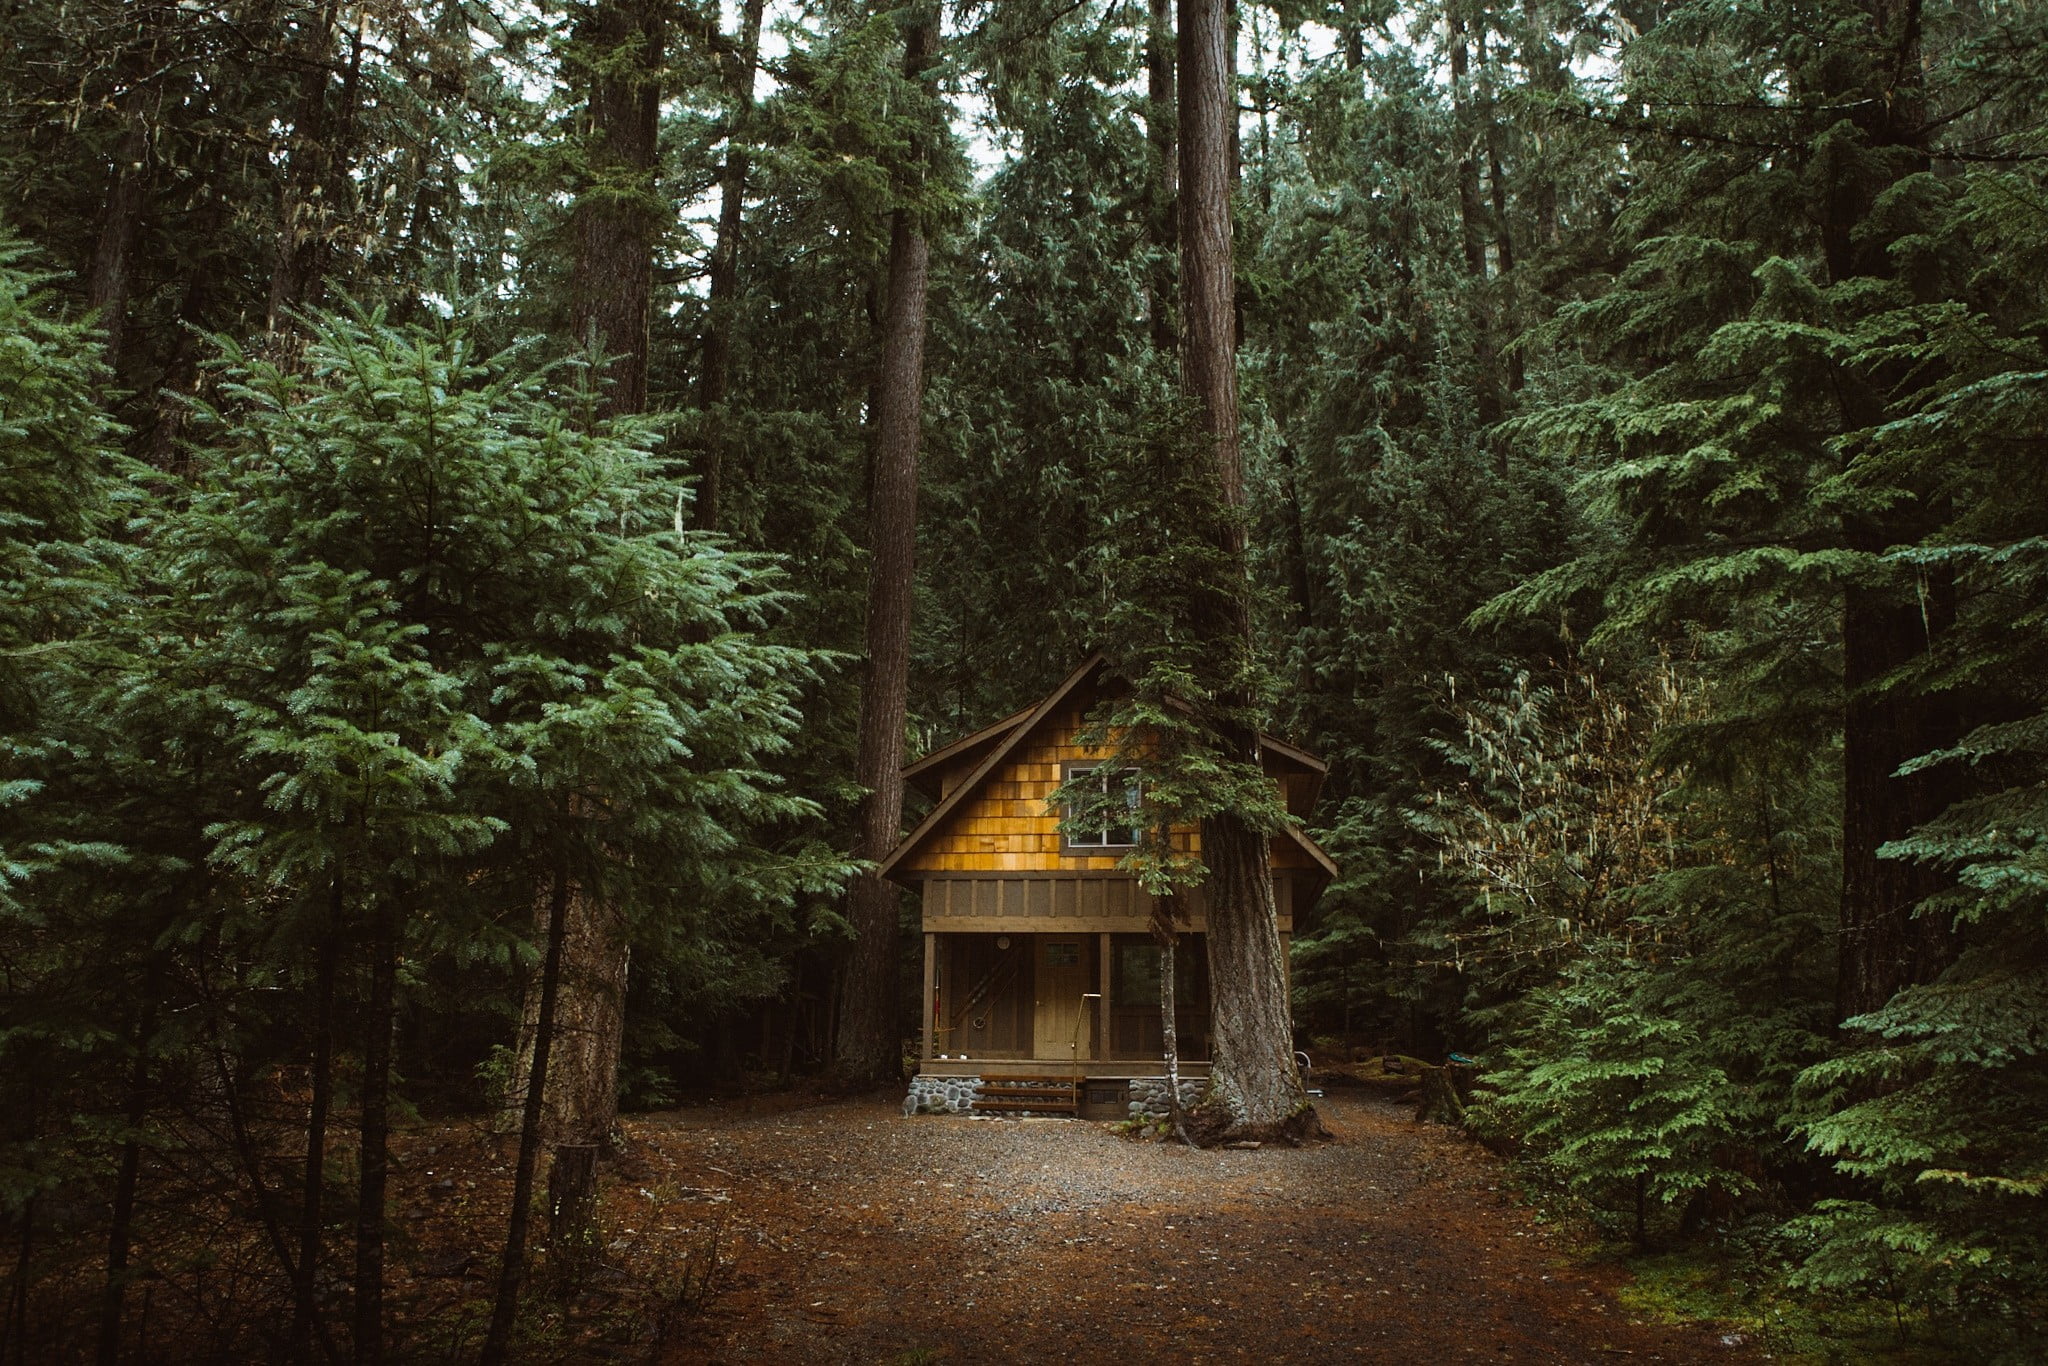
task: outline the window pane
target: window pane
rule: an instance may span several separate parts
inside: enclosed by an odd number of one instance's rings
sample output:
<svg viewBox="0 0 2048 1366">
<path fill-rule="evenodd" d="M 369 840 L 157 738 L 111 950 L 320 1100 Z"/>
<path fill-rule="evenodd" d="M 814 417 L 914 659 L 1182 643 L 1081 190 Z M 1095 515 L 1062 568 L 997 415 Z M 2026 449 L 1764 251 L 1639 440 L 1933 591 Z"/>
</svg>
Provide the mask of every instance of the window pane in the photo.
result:
<svg viewBox="0 0 2048 1366">
<path fill-rule="evenodd" d="M 1156 946 L 1148 942 L 1124 942 L 1116 945 L 1116 976 L 1113 985 L 1113 1000 L 1117 1006 L 1159 1006 L 1159 952 Z"/>
</svg>

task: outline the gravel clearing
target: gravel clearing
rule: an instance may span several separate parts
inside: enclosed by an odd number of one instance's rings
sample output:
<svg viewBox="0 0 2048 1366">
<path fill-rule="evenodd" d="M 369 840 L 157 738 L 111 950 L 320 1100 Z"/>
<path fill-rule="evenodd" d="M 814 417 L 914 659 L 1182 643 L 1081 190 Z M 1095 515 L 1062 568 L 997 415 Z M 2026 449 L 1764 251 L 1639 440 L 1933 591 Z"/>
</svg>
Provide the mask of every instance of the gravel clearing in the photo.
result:
<svg viewBox="0 0 2048 1366">
<path fill-rule="evenodd" d="M 1401 1107 L 1338 1095 L 1321 1106 L 1336 1141 L 1304 1150 L 1204 1151 L 1127 1140 L 1095 1122 L 900 1116 L 895 1097 L 836 1102 L 760 1116 L 723 1108 L 647 1117 L 632 1126 L 635 1143 L 669 1169 L 716 1185 L 725 1260 L 719 1293 L 664 1362 L 722 1362 L 1458 1361 L 1531 1362 L 1761 1360 L 1708 1327 L 1635 1323 L 1613 1296 L 1619 1272 L 1572 1262 L 1544 1228 L 1502 1196 L 1498 1162 L 1451 1132 L 1413 1124 Z"/>
</svg>

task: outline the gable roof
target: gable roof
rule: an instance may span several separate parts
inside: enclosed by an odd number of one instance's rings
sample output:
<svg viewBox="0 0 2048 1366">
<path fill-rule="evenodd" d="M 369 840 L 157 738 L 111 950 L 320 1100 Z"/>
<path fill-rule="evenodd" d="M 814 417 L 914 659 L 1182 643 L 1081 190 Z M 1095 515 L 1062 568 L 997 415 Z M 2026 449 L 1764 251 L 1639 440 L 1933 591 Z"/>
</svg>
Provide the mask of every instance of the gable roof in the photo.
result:
<svg viewBox="0 0 2048 1366">
<path fill-rule="evenodd" d="M 1022 744 L 1027 737 L 1098 672 L 1106 661 L 1098 651 L 1087 658 L 1039 703 L 930 753 L 903 770 L 903 777 L 930 795 L 935 777 L 948 765 L 985 750 L 971 771 L 939 800 L 911 832 L 877 866 L 877 875 L 886 878 L 929 836 L 938 830 Z M 1327 763 L 1306 751 L 1261 732 L 1261 750 L 1319 778 L 1327 772 Z M 1332 879 L 1339 875 L 1334 861 L 1297 826 L 1289 824 L 1284 831 Z"/>
<path fill-rule="evenodd" d="M 945 798 L 941 800 L 877 867 L 877 875 L 886 878 L 909 853 L 944 822 L 1010 755 L 1036 726 L 1052 713 L 1103 665 L 1103 656 L 1098 652 L 1088 658 L 1024 717 Z M 965 742 L 957 742 L 952 748 L 958 751 Z"/>
</svg>

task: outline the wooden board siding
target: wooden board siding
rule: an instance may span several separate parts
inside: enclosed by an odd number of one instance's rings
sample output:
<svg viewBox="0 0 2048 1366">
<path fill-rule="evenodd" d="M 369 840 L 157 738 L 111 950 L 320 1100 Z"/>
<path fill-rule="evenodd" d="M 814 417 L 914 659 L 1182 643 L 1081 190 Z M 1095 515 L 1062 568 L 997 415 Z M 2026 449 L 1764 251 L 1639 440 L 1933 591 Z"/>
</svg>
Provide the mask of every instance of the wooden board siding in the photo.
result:
<svg viewBox="0 0 2048 1366">
<path fill-rule="evenodd" d="M 939 933 L 1139 933 L 1149 930 L 1152 899 L 1123 874 L 1024 873 L 928 876 L 923 882 L 923 931 Z M 1291 932 L 1294 903 L 1292 878 L 1275 876 L 1275 895 L 1279 929 Z M 1185 898 L 1194 932 L 1205 928 L 1204 910 L 1199 888 Z"/>
<path fill-rule="evenodd" d="M 1010 759 L 959 806 L 950 819 L 891 874 L 907 880 L 935 873 L 990 872 L 1106 872 L 1114 870 L 1119 855 L 1062 855 L 1057 810 L 1047 804 L 1060 785 L 1065 763 L 1101 761 L 1107 752 L 1079 744 L 1083 708 L 1075 705 L 1050 717 L 1020 745 Z M 1313 860 L 1294 840 L 1276 837 L 1271 846 L 1272 866 L 1276 869 L 1313 869 Z M 1192 829 L 1173 832 L 1174 846 L 1199 855 L 1199 834 Z M 946 773 L 943 786 L 949 793 L 967 774 Z"/>
</svg>

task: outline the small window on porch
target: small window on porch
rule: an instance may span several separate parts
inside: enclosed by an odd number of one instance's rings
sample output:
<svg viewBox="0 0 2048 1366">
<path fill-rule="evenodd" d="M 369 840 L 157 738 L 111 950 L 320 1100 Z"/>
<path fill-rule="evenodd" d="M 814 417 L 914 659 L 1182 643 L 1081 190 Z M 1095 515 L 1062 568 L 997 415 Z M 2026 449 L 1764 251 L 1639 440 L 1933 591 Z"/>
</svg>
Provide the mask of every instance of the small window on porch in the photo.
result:
<svg viewBox="0 0 2048 1366">
<path fill-rule="evenodd" d="M 1084 803 L 1067 803 L 1062 812 L 1062 847 L 1065 852 L 1090 853 L 1130 849 L 1139 843 L 1137 816 L 1143 793 L 1137 769 L 1100 764 L 1067 764 L 1064 775 L 1066 785 L 1085 779 L 1093 790 Z"/>
</svg>

